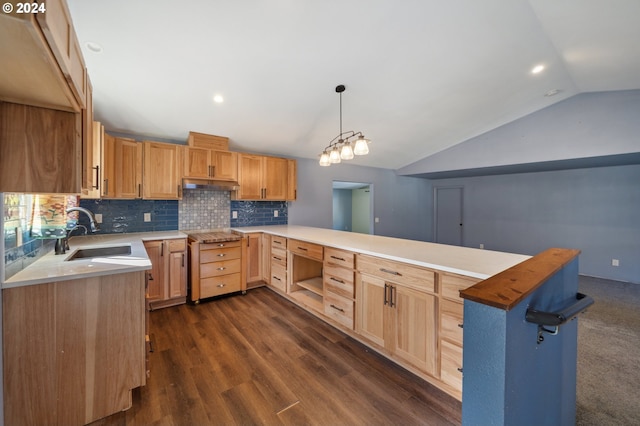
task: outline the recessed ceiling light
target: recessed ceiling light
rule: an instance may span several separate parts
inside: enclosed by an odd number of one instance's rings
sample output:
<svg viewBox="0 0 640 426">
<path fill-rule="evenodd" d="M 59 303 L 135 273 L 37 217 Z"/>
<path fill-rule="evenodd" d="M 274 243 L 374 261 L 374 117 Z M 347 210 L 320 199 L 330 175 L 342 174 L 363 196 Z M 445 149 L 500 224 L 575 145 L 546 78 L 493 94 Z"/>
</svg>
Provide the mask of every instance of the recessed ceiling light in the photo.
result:
<svg viewBox="0 0 640 426">
<path fill-rule="evenodd" d="M 223 103 L 224 101 L 224 99 L 222 95 L 214 95 L 213 99 L 215 103 Z"/>
<path fill-rule="evenodd" d="M 97 43 L 92 42 L 88 42 L 84 45 L 88 48 L 87 49 L 94 53 L 102 53 L 103 49 L 102 46 Z"/>
<path fill-rule="evenodd" d="M 545 69 L 545 66 L 540 64 L 541 65 L 536 65 L 531 71 L 531 73 L 536 74 L 540 73 L 541 72 Z"/>
<path fill-rule="evenodd" d="M 559 89 L 552 89 L 547 92 L 546 92 L 544 96 L 549 97 L 553 96 L 561 92 L 561 90 Z"/>
</svg>

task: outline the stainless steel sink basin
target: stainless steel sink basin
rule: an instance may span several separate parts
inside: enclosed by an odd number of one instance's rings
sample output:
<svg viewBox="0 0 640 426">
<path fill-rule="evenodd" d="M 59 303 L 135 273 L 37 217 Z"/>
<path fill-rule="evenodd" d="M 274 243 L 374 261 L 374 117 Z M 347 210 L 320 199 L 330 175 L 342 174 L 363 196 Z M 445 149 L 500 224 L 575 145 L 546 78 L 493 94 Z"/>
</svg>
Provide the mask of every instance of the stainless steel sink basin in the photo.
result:
<svg viewBox="0 0 640 426">
<path fill-rule="evenodd" d="M 70 257 L 66 261 L 100 257 L 106 257 L 120 255 L 127 255 L 131 254 L 131 245 L 125 245 L 123 246 L 97 247 L 93 248 L 79 249 Z"/>
</svg>

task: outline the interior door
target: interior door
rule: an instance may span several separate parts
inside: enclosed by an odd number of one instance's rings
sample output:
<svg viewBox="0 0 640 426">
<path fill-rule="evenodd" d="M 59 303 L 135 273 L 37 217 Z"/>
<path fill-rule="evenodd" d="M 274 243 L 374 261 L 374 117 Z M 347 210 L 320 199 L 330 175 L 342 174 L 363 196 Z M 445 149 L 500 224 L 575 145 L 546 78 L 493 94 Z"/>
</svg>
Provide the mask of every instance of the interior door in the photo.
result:
<svg viewBox="0 0 640 426">
<path fill-rule="evenodd" d="M 434 187 L 434 218 L 435 242 L 437 243 L 462 246 L 463 242 L 463 187 Z"/>
</svg>

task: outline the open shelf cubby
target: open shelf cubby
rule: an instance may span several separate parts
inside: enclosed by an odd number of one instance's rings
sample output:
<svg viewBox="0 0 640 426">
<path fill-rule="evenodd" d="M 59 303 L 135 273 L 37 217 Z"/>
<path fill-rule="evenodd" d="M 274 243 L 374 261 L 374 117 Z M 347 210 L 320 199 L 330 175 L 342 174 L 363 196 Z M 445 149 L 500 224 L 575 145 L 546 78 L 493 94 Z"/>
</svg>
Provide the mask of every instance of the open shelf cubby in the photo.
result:
<svg viewBox="0 0 640 426">
<path fill-rule="evenodd" d="M 291 270 L 292 276 L 291 285 L 289 289 L 289 295 L 305 305 L 315 310 L 319 311 L 323 311 L 323 293 L 322 262 L 302 256 L 292 254 L 291 259 Z"/>
</svg>

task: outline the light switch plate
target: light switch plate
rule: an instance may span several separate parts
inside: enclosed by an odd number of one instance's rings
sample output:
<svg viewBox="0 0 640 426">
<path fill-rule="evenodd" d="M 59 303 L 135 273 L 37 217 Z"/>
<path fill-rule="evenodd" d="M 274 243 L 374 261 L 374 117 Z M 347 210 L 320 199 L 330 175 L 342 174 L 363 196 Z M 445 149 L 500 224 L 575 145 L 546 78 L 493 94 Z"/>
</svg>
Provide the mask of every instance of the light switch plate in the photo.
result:
<svg viewBox="0 0 640 426">
<path fill-rule="evenodd" d="M 103 218 L 102 214 L 95 214 L 94 217 L 95 215 L 96 222 L 100 224 L 101 222 L 102 224 Z"/>
</svg>

